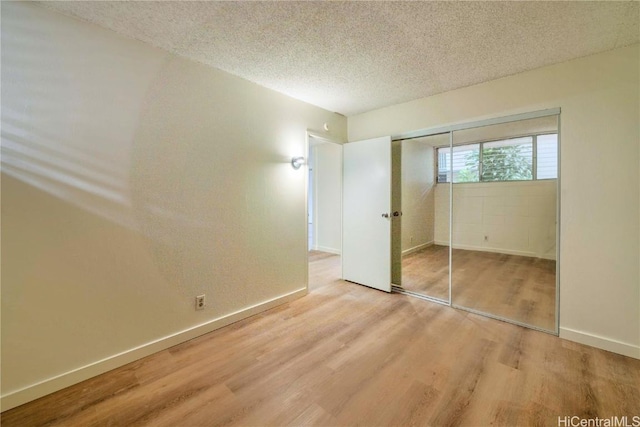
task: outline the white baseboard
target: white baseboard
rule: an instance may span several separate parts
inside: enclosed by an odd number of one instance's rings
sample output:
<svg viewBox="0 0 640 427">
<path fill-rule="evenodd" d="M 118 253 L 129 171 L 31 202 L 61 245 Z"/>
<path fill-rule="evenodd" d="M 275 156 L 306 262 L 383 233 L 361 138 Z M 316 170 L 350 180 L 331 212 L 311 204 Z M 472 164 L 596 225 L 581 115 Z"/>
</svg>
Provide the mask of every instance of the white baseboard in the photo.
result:
<svg viewBox="0 0 640 427">
<path fill-rule="evenodd" d="M 93 377 L 122 366 L 126 364 L 179 344 L 277 306 L 294 300 L 307 294 L 307 287 L 277 297 L 195 326 L 114 355 L 15 391 L 8 393 L 0 397 L 0 410 L 5 411 Z"/>
<path fill-rule="evenodd" d="M 520 251 L 499 248 L 485 247 L 482 246 L 464 245 L 457 244 L 452 246 L 455 249 L 469 250 L 474 251 L 496 253 L 521 256 L 538 258 L 551 260 L 555 260 L 555 256 L 544 255 L 540 255 L 534 252 Z M 433 243 L 437 245 L 448 246 L 449 243 L 445 241 L 434 241 Z"/>
<path fill-rule="evenodd" d="M 640 359 L 640 346 L 631 344 L 592 334 L 563 327 L 560 327 L 559 334 L 560 338 L 565 339 L 583 344 L 612 352 L 637 359 Z"/>
<path fill-rule="evenodd" d="M 403 251 L 402 252 L 402 256 L 409 255 L 409 254 L 417 252 L 427 247 L 434 245 L 434 240 L 427 242 L 410 248 Z"/>
<path fill-rule="evenodd" d="M 497 248 L 479 246 L 467 245 L 462 245 L 456 244 L 452 246 L 454 249 L 458 249 L 476 251 L 514 255 L 528 257 L 538 257 L 535 253 L 531 252 Z"/>
<path fill-rule="evenodd" d="M 341 255 L 341 250 L 339 249 L 332 248 L 321 246 L 315 246 L 314 249 L 318 251 L 334 254 L 339 255 Z"/>
</svg>

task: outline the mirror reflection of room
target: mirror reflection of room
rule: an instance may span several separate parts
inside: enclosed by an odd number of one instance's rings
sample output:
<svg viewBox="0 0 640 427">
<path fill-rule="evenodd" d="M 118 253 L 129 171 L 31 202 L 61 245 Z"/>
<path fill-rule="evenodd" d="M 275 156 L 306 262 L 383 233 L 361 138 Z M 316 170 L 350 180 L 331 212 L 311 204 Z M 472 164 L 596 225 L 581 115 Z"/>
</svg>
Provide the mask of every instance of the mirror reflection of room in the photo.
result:
<svg viewBox="0 0 640 427">
<path fill-rule="evenodd" d="M 401 141 L 402 143 L 402 186 L 401 190 L 402 198 L 402 276 L 401 285 L 403 290 L 444 301 L 449 301 L 449 213 L 448 200 L 441 200 L 436 187 L 436 147 L 449 144 L 449 133 Z"/>
<path fill-rule="evenodd" d="M 452 304 L 549 331 L 555 331 L 556 290 L 557 139 L 557 115 L 453 132 L 453 148 L 445 147 L 438 149 L 438 185 L 448 197 L 448 189 L 452 188 L 452 259 L 451 264 Z"/>
</svg>

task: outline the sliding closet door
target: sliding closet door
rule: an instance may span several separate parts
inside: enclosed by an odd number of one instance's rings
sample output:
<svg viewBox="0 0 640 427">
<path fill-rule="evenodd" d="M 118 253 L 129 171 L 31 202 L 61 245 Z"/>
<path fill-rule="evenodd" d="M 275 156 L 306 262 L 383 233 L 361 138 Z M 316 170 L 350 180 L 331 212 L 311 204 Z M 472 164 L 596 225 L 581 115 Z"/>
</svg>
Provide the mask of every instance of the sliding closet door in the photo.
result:
<svg viewBox="0 0 640 427">
<path fill-rule="evenodd" d="M 447 179 L 446 164 L 450 162 L 450 133 L 432 135 L 402 140 L 401 183 L 402 224 L 401 235 L 402 267 L 401 290 L 449 304 L 449 247 L 450 225 L 450 185 Z M 443 170 L 439 173 L 437 164 Z"/>
<path fill-rule="evenodd" d="M 391 183 L 392 177 L 391 164 L 391 137 L 384 137 L 368 140 L 348 143 L 343 145 L 343 163 L 344 167 L 343 184 L 343 279 L 388 292 L 391 292 L 391 223 L 393 216 L 391 209 Z"/>
<path fill-rule="evenodd" d="M 452 253 L 451 257 L 452 305 L 546 331 L 556 331 L 556 294 L 558 138 L 558 115 L 507 123 L 466 129 L 453 132 L 453 151 L 451 169 L 452 193 Z"/>
</svg>

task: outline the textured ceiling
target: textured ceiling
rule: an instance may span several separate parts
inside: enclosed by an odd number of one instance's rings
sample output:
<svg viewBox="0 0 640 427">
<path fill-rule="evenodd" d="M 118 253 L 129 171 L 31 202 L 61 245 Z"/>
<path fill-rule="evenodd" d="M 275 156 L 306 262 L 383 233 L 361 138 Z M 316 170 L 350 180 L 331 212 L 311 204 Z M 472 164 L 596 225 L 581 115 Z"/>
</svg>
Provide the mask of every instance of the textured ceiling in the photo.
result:
<svg viewBox="0 0 640 427">
<path fill-rule="evenodd" d="M 350 115 L 447 91 L 551 64 L 640 42 L 640 3 L 636 2 L 194 2 L 74 1 L 70 2 L 47 2 L 45 6 L 100 25 L 122 34 L 226 71 L 261 85 L 344 115 Z"/>
</svg>

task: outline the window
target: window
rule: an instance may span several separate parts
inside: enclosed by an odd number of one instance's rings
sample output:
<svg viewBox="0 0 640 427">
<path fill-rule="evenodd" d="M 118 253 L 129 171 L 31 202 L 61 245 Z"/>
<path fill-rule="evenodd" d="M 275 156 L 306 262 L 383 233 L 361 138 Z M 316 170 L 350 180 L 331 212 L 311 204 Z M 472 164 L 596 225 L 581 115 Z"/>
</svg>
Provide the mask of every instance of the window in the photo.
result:
<svg viewBox="0 0 640 427">
<path fill-rule="evenodd" d="M 510 181 L 544 179 L 553 179 L 557 177 L 557 134 L 538 135 L 494 141 L 454 146 L 452 150 L 448 147 L 437 148 L 438 166 L 438 183 L 454 181 L 452 183 Z"/>
</svg>

